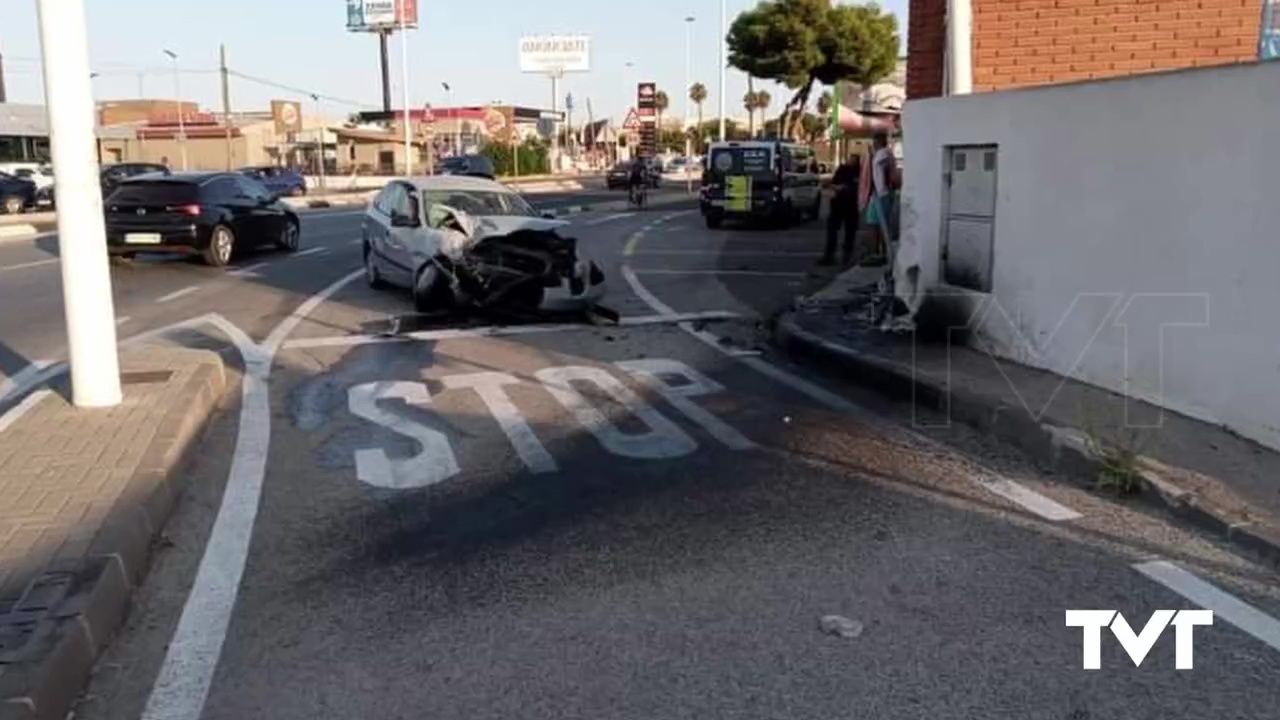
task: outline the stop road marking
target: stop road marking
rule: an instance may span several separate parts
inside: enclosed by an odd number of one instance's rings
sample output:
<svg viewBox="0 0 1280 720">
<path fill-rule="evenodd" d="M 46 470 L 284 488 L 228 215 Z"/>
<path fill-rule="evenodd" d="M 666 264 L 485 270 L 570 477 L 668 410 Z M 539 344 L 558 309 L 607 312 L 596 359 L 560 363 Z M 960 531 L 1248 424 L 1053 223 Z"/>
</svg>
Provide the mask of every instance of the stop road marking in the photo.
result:
<svg viewBox="0 0 1280 720">
<path fill-rule="evenodd" d="M 534 374 L 543 387 L 610 453 L 633 459 L 668 459 L 686 456 L 696 451 L 697 441 L 604 368 L 585 366 L 546 367 Z M 422 449 L 410 458 L 392 460 L 382 448 L 362 448 L 355 452 L 357 478 L 372 486 L 389 489 L 425 488 L 457 475 L 462 471 L 446 434 L 380 407 L 379 400 L 397 399 L 426 411 L 433 400 L 425 383 L 408 381 L 381 381 L 355 385 L 348 389 L 348 407 L 353 414 L 416 441 Z M 643 386 L 649 388 L 727 447 L 738 451 L 754 448 L 755 444 L 719 418 L 694 403 L 690 398 L 724 391 L 722 386 L 684 363 L 667 359 L 641 359 L 614 363 Z M 483 372 L 445 376 L 442 382 L 447 390 L 474 389 L 530 473 L 557 472 L 558 466 L 506 390 L 523 381 L 503 372 Z M 642 433 L 625 433 L 572 384 L 590 384 L 622 406 L 648 428 Z"/>
</svg>

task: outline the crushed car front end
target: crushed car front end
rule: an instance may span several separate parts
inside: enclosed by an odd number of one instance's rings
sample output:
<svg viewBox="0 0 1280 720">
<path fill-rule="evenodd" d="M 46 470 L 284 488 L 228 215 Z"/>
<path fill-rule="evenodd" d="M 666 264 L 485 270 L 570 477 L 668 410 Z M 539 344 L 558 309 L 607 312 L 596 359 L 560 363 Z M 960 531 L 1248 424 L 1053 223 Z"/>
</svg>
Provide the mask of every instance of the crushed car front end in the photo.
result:
<svg viewBox="0 0 1280 720">
<path fill-rule="evenodd" d="M 469 236 L 458 235 L 442 245 L 440 254 L 434 260 L 439 270 L 432 279 L 437 283 L 446 283 L 453 304 L 481 309 L 499 309 L 521 312 L 561 312 L 591 309 L 606 293 L 606 281 L 603 271 L 581 248 L 576 239 L 559 233 L 565 222 L 539 218 L 511 217 L 480 217 Z"/>
</svg>

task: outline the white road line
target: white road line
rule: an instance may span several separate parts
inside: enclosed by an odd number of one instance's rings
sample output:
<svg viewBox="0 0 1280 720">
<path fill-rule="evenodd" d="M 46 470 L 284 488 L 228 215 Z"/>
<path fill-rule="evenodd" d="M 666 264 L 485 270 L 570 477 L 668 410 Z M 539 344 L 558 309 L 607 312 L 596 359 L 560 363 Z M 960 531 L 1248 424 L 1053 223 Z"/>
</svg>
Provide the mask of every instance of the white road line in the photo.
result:
<svg viewBox="0 0 1280 720">
<path fill-rule="evenodd" d="M 801 272 L 759 271 L 751 270 L 687 269 L 634 268 L 634 272 L 638 274 L 661 275 L 721 275 L 744 276 L 773 277 L 808 277 L 809 273 Z"/>
<path fill-rule="evenodd" d="M 415 341 L 434 341 L 469 338 L 500 337 L 600 329 L 599 326 L 576 323 L 561 324 L 494 326 L 417 331 L 400 335 L 374 335 L 364 334 L 295 339 L 285 343 L 285 349 L 297 349 L 323 347 L 335 347 Z M 619 325 L 629 327 L 662 324 L 676 324 L 697 320 L 720 320 L 741 318 L 739 314 L 721 311 L 624 317 L 619 320 Z"/>
<path fill-rule="evenodd" d="M 316 209 L 315 211 L 299 213 L 299 216 L 304 219 L 316 219 L 340 217 L 346 217 L 360 215 L 364 215 L 366 210 L 336 211 L 329 211 Z"/>
<path fill-rule="evenodd" d="M 222 650 L 240 586 L 260 504 L 271 435 L 269 380 L 273 357 L 289 333 L 320 304 L 363 274 L 363 270 L 352 272 L 306 300 L 271 332 L 262 345 L 254 344 L 240 329 L 219 316 L 205 316 L 204 321 L 216 320 L 240 350 L 245 364 L 241 410 L 237 438 L 226 488 L 194 582 L 142 716 L 142 720 L 198 720 L 201 715 Z"/>
<path fill-rule="evenodd" d="M 1220 618 L 1280 652 L 1280 622 L 1249 605 L 1241 600 L 1174 564 L 1166 561 L 1152 561 L 1133 565 L 1135 570 L 1203 608 L 1214 611 L 1215 619 Z"/>
<path fill-rule="evenodd" d="M 1005 478 L 999 478 L 987 481 L 979 483 L 987 490 L 1027 509 L 1044 519 L 1056 522 L 1078 519 L 1082 517 L 1080 513 L 1068 508 L 1049 498 L 1024 486 Z"/>
<path fill-rule="evenodd" d="M 296 258 L 327 253 L 330 249 L 326 247 L 317 247 L 305 250 L 293 254 L 292 257 Z"/>
<path fill-rule="evenodd" d="M 828 407 L 865 423 L 883 425 L 883 420 L 876 417 L 869 411 L 817 385 L 773 365 L 759 357 L 752 357 L 738 349 L 724 346 L 714 334 L 693 327 L 691 323 L 681 323 L 679 327 L 700 341 L 722 353 L 735 358 L 760 373 Z M 1030 489 L 1003 478 L 996 477 L 977 481 L 980 486 L 1047 520 L 1060 521 L 1078 518 L 1080 514 Z M 625 280 L 637 296 L 656 311 L 668 315 L 675 315 L 674 309 L 664 303 L 645 287 L 629 265 L 624 264 L 621 268 Z M 904 428 L 895 428 L 916 442 L 955 455 L 954 451 L 924 436 Z"/>
<path fill-rule="evenodd" d="M 53 390 L 43 389 L 30 394 L 26 397 L 18 404 L 5 413 L 0 416 L 0 433 L 2 433 L 36 405 L 50 395 L 53 394 Z"/>
<path fill-rule="evenodd" d="M 631 212 L 625 213 L 617 213 L 594 219 L 580 224 L 586 226 L 592 226 L 601 224 L 624 218 L 632 217 L 637 213 Z"/>
<path fill-rule="evenodd" d="M 193 293 L 198 292 L 201 286 L 189 286 L 162 296 L 155 300 L 156 303 L 167 303 Z"/>
<path fill-rule="evenodd" d="M 52 258 L 43 260 L 24 263 L 8 266 L 0 267 L 0 272 L 6 272 L 19 270 L 43 266 L 57 263 L 61 260 L 58 258 Z"/>
<path fill-rule="evenodd" d="M 116 320 L 116 326 L 119 327 L 131 321 L 133 319 L 129 316 L 119 316 Z"/>
<path fill-rule="evenodd" d="M 235 276 L 244 276 L 257 274 L 257 272 L 269 266 L 270 262 L 260 262 L 249 266 L 236 269 L 227 274 Z"/>
<path fill-rule="evenodd" d="M 660 250 L 644 250 L 634 254 L 638 257 L 653 255 L 696 256 L 728 256 L 791 257 L 800 258 L 821 256 L 820 252 L 796 252 L 765 250 L 755 251 L 729 251 L 707 250 Z"/>
</svg>

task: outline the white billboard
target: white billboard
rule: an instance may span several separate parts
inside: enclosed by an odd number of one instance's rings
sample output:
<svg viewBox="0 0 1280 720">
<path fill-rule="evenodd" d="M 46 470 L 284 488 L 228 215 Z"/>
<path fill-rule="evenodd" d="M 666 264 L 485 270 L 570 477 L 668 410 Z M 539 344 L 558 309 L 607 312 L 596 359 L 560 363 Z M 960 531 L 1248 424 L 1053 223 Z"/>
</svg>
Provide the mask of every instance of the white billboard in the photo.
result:
<svg viewBox="0 0 1280 720">
<path fill-rule="evenodd" d="M 397 29 L 400 25 L 400 20 L 403 15 L 405 28 L 418 28 L 418 15 L 417 0 L 347 0 L 347 26 L 350 31 L 369 31 Z"/>
<path fill-rule="evenodd" d="M 549 36 L 534 36 L 521 38 L 519 42 L 520 71 L 529 73 L 556 74 L 566 72 L 585 72 L 590 70 L 590 37 L 585 35 L 553 35 Z"/>
</svg>

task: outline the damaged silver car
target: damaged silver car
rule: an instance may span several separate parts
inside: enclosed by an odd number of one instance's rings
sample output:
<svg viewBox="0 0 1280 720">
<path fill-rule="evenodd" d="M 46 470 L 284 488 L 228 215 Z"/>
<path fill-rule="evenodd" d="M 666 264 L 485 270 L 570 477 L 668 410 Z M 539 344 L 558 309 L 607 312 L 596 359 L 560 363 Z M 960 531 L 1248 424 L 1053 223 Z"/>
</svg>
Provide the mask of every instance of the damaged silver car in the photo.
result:
<svg viewBox="0 0 1280 720">
<path fill-rule="evenodd" d="M 426 313 L 460 308 L 525 312 L 590 310 L 605 292 L 603 271 L 580 250 L 576 239 L 560 234 L 566 222 L 539 215 L 520 195 L 494 181 L 473 177 L 437 176 L 391 181 L 370 204 L 362 225 L 364 264 L 367 281 L 373 288 L 392 286 L 410 289 L 416 310 Z"/>
</svg>

